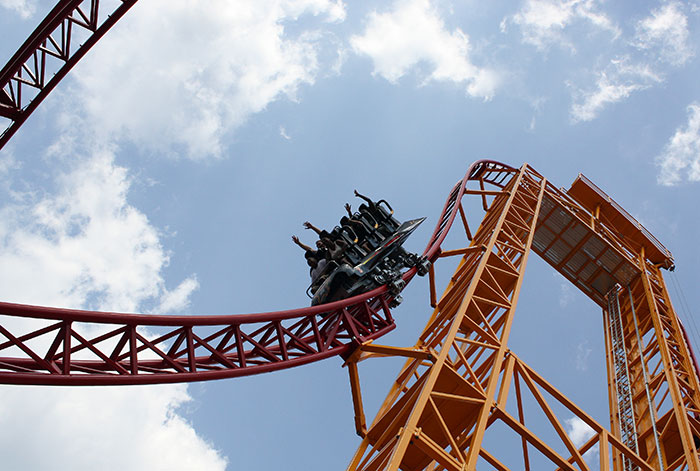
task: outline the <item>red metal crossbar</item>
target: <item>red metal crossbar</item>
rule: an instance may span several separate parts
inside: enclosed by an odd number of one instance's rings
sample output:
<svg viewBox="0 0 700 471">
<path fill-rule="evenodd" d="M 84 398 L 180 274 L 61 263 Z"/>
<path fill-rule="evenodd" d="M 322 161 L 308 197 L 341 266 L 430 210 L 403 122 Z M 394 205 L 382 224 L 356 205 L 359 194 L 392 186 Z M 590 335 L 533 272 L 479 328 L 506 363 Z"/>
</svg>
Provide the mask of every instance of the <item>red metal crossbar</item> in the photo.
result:
<svg viewBox="0 0 700 471">
<path fill-rule="evenodd" d="M 126 12 L 135 4 L 137 0 L 120 0 L 111 11 L 97 0 L 66 0 L 57 4 L 13 56 L 0 72 L 0 116 L 8 118 L 10 123 L 0 136 L 0 150 L 4 146 L 31 114 L 69 71 Z"/>
</svg>

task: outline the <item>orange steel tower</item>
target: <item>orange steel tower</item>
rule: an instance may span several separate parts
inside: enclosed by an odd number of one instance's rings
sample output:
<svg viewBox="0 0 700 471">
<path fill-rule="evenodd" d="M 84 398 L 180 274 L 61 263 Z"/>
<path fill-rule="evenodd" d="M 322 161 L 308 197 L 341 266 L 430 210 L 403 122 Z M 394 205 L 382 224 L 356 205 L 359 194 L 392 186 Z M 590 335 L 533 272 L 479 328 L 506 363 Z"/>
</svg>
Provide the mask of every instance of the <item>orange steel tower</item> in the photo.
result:
<svg viewBox="0 0 700 471">
<path fill-rule="evenodd" d="M 431 259 L 453 256 L 462 257 L 442 296 L 436 298 L 434 271 L 430 273 L 431 304 L 434 309 L 414 348 L 404 349 L 378 346 L 366 341 L 347 359 L 358 433 L 363 439 L 349 466 L 348 470 L 523 470 L 548 469 L 573 470 L 699 470 L 698 449 L 700 442 L 700 390 L 696 364 L 680 322 L 674 311 L 660 269 L 673 269 L 672 255 L 649 232 L 582 174 L 568 190 L 557 189 L 527 164 L 518 169 L 494 162 L 483 161 L 473 164 L 465 177 L 452 190 L 426 254 Z M 610 431 L 604 428 L 508 349 L 508 340 L 529 252 L 534 251 L 603 309 L 610 408 Z M 356 363 L 376 355 L 402 355 L 408 357 L 372 423 L 366 426 Z M 458 213 L 467 237 L 465 247 L 442 252 L 439 245 Z M 472 195 L 481 201 L 485 215 L 473 237 L 466 215 L 464 195 Z M 565 419 L 574 416 L 591 428 L 588 441 L 575 444 L 566 432 Z M 534 415 L 540 418 L 531 423 L 545 431 L 534 430 L 525 419 Z"/>
</svg>

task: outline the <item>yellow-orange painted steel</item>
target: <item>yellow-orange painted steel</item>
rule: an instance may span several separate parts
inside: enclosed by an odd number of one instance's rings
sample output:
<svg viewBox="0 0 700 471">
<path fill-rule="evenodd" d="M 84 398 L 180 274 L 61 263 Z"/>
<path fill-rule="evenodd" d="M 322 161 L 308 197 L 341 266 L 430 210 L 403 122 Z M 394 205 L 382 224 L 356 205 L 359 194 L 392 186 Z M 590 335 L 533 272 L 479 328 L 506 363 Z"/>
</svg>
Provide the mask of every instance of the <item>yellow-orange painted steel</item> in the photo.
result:
<svg viewBox="0 0 700 471">
<path fill-rule="evenodd" d="M 673 260 L 670 252 L 634 218 L 596 185 L 580 173 L 566 193 L 573 198 L 583 207 L 592 212 L 595 220 L 602 220 L 609 227 L 614 227 L 616 236 L 634 248 L 637 253 L 644 247 L 648 259 L 653 263 L 672 264 Z"/>
<path fill-rule="evenodd" d="M 466 251 L 448 288 L 441 298 L 416 348 L 434 350 L 437 356 L 433 365 L 413 360 L 408 361 L 353 460 L 349 469 L 423 469 L 434 460 L 447 469 L 468 467 L 479 458 L 480 443 L 495 399 L 499 373 L 507 350 L 507 340 L 527 258 L 545 182 L 538 174 L 525 165 L 507 187 L 511 191 L 499 194 L 492 202 L 487 215 L 472 242 L 472 247 L 485 246 L 485 250 Z M 472 428 L 471 447 L 464 447 L 466 454 L 455 444 Z M 443 394 L 466 398 L 469 402 L 451 399 Z"/>
<path fill-rule="evenodd" d="M 367 431 L 363 404 L 359 379 L 359 375 L 356 361 L 352 361 L 347 364 L 348 369 L 355 417 L 355 422 L 356 432 L 359 436 L 364 437 Z"/>
<path fill-rule="evenodd" d="M 629 357 L 629 363 L 637 379 L 632 385 L 636 425 L 640 439 L 640 455 L 653 464 L 657 462 L 657 442 L 660 448 L 663 467 L 667 470 L 682 469 L 699 470 L 697 444 L 700 428 L 696 415 L 700 409 L 700 385 L 677 317 L 674 311 L 659 268 L 645 259 L 642 251 L 639 256 L 639 263 L 642 273 L 627 289 L 620 290 L 622 320 L 625 328 L 625 344 Z M 644 387 L 648 385 L 650 402 Z M 655 427 L 658 437 L 652 432 Z"/>
<path fill-rule="evenodd" d="M 637 239 L 627 240 L 616 230 L 609 206 L 624 211 L 606 195 L 604 210 L 598 200 L 581 202 L 584 196 L 557 189 L 525 163 L 498 190 L 487 189 L 483 179 L 477 180 L 478 189 L 465 189 L 465 195 L 476 195 L 486 213 L 473 239 L 461 201 L 458 207 L 469 243 L 467 247 L 443 251 L 443 256 L 462 256 L 442 296 L 436 300 L 433 267 L 430 272 L 431 305 L 435 308 L 413 349 L 364 345 L 348 360 L 359 435 L 364 437 L 347 470 L 357 471 L 482 470 L 539 469 L 542 460 L 548 462 L 547 469 L 586 471 L 592 469 L 584 454 L 598 446 L 598 468 L 603 471 L 700 470 L 696 443 L 700 443 L 700 385 L 680 323 L 674 312 L 659 267 L 669 267 L 672 259 L 669 251 L 663 264 L 648 259 Z M 605 429 L 509 350 L 507 345 L 527 261 L 530 251 L 535 251 L 603 308 L 611 431 Z M 634 451 L 621 440 L 609 314 L 604 305 L 605 294 L 610 288 L 618 291 L 639 451 Z M 393 355 L 408 357 L 370 427 L 365 426 L 356 364 L 367 357 Z M 515 436 L 523 458 L 515 465 L 499 454 L 490 438 L 505 430 Z M 584 444 L 575 444 L 567 433 L 565 425 L 572 415 L 592 429 L 592 435 Z M 551 433 L 542 435 L 525 423 L 535 408 Z M 663 248 L 640 224 L 637 230 L 655 243 L 655 249 Z M 631 231 L 629 217 L 623 221 L 627 232 Z"/>
</svg>

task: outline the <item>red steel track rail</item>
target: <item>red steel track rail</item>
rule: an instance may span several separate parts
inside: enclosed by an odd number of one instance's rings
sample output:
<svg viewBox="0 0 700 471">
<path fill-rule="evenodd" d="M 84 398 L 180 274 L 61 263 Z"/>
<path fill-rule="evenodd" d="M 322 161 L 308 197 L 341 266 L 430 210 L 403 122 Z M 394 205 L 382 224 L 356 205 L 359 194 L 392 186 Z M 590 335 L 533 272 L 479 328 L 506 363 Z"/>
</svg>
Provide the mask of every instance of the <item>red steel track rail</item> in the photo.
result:
<svg viewBox="0 0 700 471">
<path fill-rule="evenodd" d="M 0 384 L 64 385 L 112 385 L 187 382 L 229 378 L 279 370 L 313 362 L 336 355 L 348 356 L 362 342 L 382 336 L 395 327 L 390 307 L 394 297 L 383 286 L 364 294 L 324 305 L 277 312 L 239 315 L 173 316 L 97 312 L 5 303 L 0 303 Z M 440 247 L 454 220 L 468 181 L 475 180 L 503 187 L 516 170 L 498 162 L 482 160 L 472 164 L 464 178 L 453 187 L 423 255 L 435 262 L 440 253 Z M 402 276 L 407 283 L 416 275 L 413 267 Z"/>
<path fill-rule="evenodd" d="M 135 4 L 137 0 L 119 0 L 111 10 L 98 0 L 61 0 L 51 11 L 9 61 L 0 72 L 0 116 L 9 119 L 10 123 L 0 135 L 0 150 L 5 145 L 31 114 L 72 68 L 123 15 Z"/>
</svg>

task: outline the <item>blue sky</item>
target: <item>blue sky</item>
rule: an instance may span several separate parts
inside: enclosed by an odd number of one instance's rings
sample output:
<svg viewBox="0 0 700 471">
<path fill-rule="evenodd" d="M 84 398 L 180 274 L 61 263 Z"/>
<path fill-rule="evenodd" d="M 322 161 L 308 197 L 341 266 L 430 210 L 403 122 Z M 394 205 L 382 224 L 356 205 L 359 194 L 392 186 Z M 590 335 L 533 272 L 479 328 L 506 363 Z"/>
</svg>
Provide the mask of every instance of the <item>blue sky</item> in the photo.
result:
<svg viewBox="0 0 700 471">
<path fill-rule="evenodd" d="M 669 1 L 607 2 L 590 0 L 494 2 L 409 0 L 392 2 L 144 0 L 138 3 L 76 67 L 0 153 L 0 298 L 8 301 L 92 309 L 169 313 L 248 313 L 304 306 L 308 274 L 301 252 L 290 243 L 292 233 L 311 243 L 314 238 L 300 226 L 305 219 L 326 227 L 334 225 L 354 189 L 391 201 L 399 218 L 429 217 L 406 245 L 421 252 L 450 189 L 474 159 L 490 158 L 517 166 L 526 161 L 558 186 L 566 187 L 582 172 L 638 219 L 673 252 L 678 266 L 675 275 L 693 314 L 700 304 L 697 249 L 700 167 L 699 2 Z M 357 446 L 346 372 L 337 360 L 252 378 L 188 385 L 118 388 L 0 388 L 0 448 L 10 469 L 93 469 L 183 469 L 267 470 L 276 468 L 343 469 Z M 600 310 L 534 256 L 529 263 L 510 348 L 604 424 L 608 420 Z M 54 4 L 38 0 L 0 0 L 1 55 L 8 59 Z M 392 345 L 412 345 L 429 314 L 426 281 L 416 279 L 403 295 L 405 302 L 397 311 L 398 328 L 382 341 Z M 379 359 L 360 365 L 368 410 L 378 407 L 401 362 Z M 697 343 L 700 333 L 672 288 L 673 300 Z"/>
</svg>

